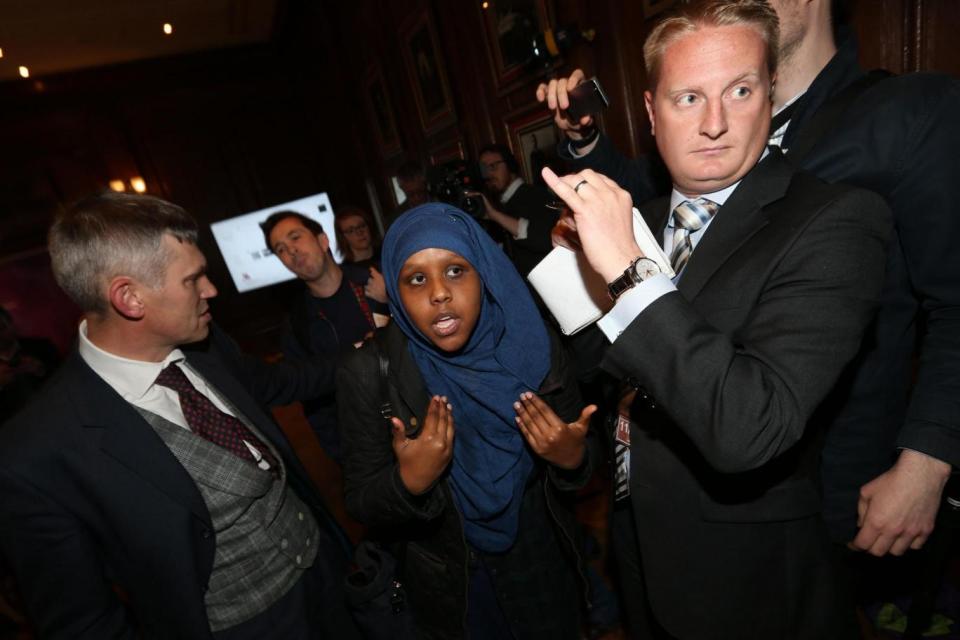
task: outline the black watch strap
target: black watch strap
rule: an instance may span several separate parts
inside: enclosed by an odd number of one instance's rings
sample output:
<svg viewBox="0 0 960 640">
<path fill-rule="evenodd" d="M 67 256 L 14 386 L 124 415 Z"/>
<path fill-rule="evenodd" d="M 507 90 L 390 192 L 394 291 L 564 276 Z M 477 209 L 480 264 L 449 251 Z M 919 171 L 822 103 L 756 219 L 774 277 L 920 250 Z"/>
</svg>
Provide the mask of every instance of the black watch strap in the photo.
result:
<svg viewBox="0 0 960 640">
<path fill-rule="evenodd" d="M 659 265 L 651 259 L 644 256 L 639 256 L 631 262 L 623 274 L 607 285 L 608 290 L 608 294 L 614 302 L 624 293 L 634 287 L 652 274 L 661 272 Z M 644 270 L 648 275 L 642 276 L 639 272 L 638 263 L 644 262 Z"/>
</svg>

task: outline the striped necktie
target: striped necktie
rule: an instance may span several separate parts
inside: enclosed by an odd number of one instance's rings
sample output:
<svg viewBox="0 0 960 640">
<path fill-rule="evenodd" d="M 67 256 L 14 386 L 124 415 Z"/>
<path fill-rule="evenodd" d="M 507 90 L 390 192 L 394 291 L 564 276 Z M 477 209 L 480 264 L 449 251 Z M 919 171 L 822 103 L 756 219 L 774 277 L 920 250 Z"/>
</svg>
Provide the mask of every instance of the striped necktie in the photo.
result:
<svg viewBox="0 0 960 640">
<path fill-rule="evenodd" d="M 671 256 L 671 265 L 677 275 L 683 270 L 693 250 L 691 235 L 701 229 L 713 216 L 720 207 L 717 203 L 701 198 L 692 201 L 688 200 L 679 204 L 672 212 L 674 224 L 673 246 Z"/>
</svg>

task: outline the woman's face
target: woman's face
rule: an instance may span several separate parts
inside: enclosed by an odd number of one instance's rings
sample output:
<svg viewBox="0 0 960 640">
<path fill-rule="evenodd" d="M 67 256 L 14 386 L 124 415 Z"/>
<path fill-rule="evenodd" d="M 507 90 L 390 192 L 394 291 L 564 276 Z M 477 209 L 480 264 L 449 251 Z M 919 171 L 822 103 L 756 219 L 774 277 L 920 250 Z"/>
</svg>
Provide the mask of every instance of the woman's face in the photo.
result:
<svg viewBox="0 0 960 640">
<path fill-rule="evenodd" d="M 337 222 L 340 231 L 344 236 L 353 252 L 361 252 L 367 250 L 371 244 L 371 238 L 369 229 L 367 224 L 360 215 L 344 217 Z"/>
<path fill-rule="evenodd" d="M 436 346 L 446 352 L 454 352 L 462 348 L 468 341 L 476 325 L 480 313 L 482 289 L 479 274 L 467 260 L 458 254 L 444 249 L 428 248 L 411 255 L 404 264 L 399 275 L 398 287 L 400 300 L 413 324 Z"/>
</svg>

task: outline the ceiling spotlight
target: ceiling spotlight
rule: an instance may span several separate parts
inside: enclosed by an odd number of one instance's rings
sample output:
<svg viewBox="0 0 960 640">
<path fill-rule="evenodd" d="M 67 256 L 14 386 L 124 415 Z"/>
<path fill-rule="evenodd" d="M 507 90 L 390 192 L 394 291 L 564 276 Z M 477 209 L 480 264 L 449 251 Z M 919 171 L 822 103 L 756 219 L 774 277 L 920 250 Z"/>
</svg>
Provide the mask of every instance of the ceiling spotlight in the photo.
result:
<svg viewBox="0 0 960 640">
<path fill-rule="evenodd" d="M 3 58 L 3 50 L 4 49 L 0 48 L 0 58 Z"/>
<path fill-rule="evenodd" d="M 173 32 L 173 25 L 170 23 L 164 23 L 163 26 L 163 32 L 167 35 L 171 35 Z"/>
<path fill-rule="evenodd" d="M 482 8 L 485 10 L 489 8 L 489 3 L 488 1 L 484 1 L 482 4 Z"/>
<path fill-rule="evenodd" d="M 26 66 L 19 66 L 19 73 L 22 78 L 29 78 L 30 75 L 29 70 Z"/>
<path fill-rule="evenodd" d="M 116 192 L 123 192 L 127 189 L 123 180 L 115 179 L 117 180 L 110 180 L 109 185 L 110 189 Z"/>
<path fill-rule="evenodd" d="M 145 193 L 147 189 L 144 179 L 138 176 L 130 178 L 130 184 L 134 191 L 138 193 Z"/>
</svg>

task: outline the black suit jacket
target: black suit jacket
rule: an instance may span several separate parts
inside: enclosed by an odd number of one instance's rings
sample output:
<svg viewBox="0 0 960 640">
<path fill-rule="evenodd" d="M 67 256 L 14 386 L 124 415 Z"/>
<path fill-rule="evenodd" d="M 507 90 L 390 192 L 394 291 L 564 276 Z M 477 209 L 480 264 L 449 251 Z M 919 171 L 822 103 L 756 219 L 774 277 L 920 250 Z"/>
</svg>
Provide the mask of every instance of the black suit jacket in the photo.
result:
<svg viewBox="0 0 960 640">
<path fill-rule="evenodd" d="M 548 194 L 541 186 L 526 184 L 521 184 L 508 201 L 498 205 L 503 212 L 515 218 L 523 217 L 528 220 L 527 237 L 519 241 L 509 235 L 509 253 L 514 264 L 521 275 L 526 276 L 552 249 L 551 231 L 559 216 L 559 212 L 546 206 L 551 201 Z"/>
<path fill-rule="evenodd" d="M 134 407 L 120 397 L 74 352 L 33 404 L 1 430 L 0 447 L 0 549 L 15 571 L 32 620 L 42 638 L 211 638 L 204 605 L 204 594 L 214 559 L 215 538 L 206 505 L 191 477 Z M 316 562 L 330 562 L 342 576 L 347 556 L 346 539 L 324 508 L 288 442 L 261 405 L 288 403 L 332 382 L 333 367 L 268 366 L 243 355 L 229 338 L 214 328 L 208 341 L 183 348 L 189 363 L 256 425 L 285 458 L 290 486 L 314 509 L 322 534 L 322 546 Z M 117 586 L 130 602 L 124 606 L 113 587 Z"/>
<path fill-rule="evenodd" d="M 960 166 L 955 157 L 960 136 L 960 81 L 943 76 L 916 73 L 888 78 L 871 86 L 850 103 L 832 129 L 825 132 L 807 154 L 791 161 L 831 182 L 842 182 L 875 191 L 884 197 L 893 212 L 895 233 L 890 249 L 882 304 L 862 351 L 833 399 L 831 427 L 823 456 L 824 515 L 837 542 L 847 542 L 855 536 L 859 487 L 888 469 L 901 447 L 914 449 L 960 467 L 960 412 L 957 401 L 960 372 L 960 254 L 955 245 L 960 233 Z M 853 39 L 847 39 L 801 99 L 783 142 L 788 149 L 804 137 L 815 114 L 829 106 L 831 98 L 862 76 Z M 920 367 L 914 366 L 918 343 Z"/>
<path fill-rule="evenodd" d="M 814 474 L 821 432 L 811 417 L 855 352 L 879 299 L 890 216 L 881 198 L 869 192 L 828 185 L 805 173 L 795 173 L 777 150 L 750 172 L 720 210 L 696 247 L 675 292 L 662 296 L 643 311 L 611 346 L 602 366 L 618 378 L 633 378 L 641 387 L 633 416 L 638 426 L 631 434 L 631 492 L 646 583 L 653 612 L 668 631 L 678 638 L 827 638 L 833 609 L 830 566 Z M 651 228 L 660 238 L 669 214 L 667 201 L 659 200 L 641 207 Z"/>
<path fill-rule="evenodd" d="M 883 196 L 893 213 L 894 227 L 880 309 L 858 356 L 829 399 L 823 415 L 830 414 L 831 425 L 823 454 L 822 476 L 825 518 L 836 542 L 847 542 L 856 535 L 857 500 L 861 486 L 889 468 L 900 447 L 911 448 L 960 467 L 960 412 L 957 402 L 960 373 L 960 254 L 955 245 L 960 233 L 960 165 L 955 158 L 960 132 L 960 81 L 943 76 L 914 73 L 882 80 L 849 100 L 826 131 L 815 126 L 816 118 L 865 73 L 858 65 L 856 44 L 852 37 L 843 39 L 838 51 L 797 103 L 782 145 L 788 150 L 819 129 L 817 143 L 802 157 L 786 155 L 795 165 L 829 182 L 842 182 L 871 190 Z M 656 162 L 646 156 L 630 161 L 619 154 L 604 136 L 595 150 L 572 164 L 577 168 L 590 167 L 606 175 L 630 192 L 636 204 L 659 194 L 651 169 Z M 920 344 L 920 367 L 914 372 L 916 345 Z"/>
</svg>

